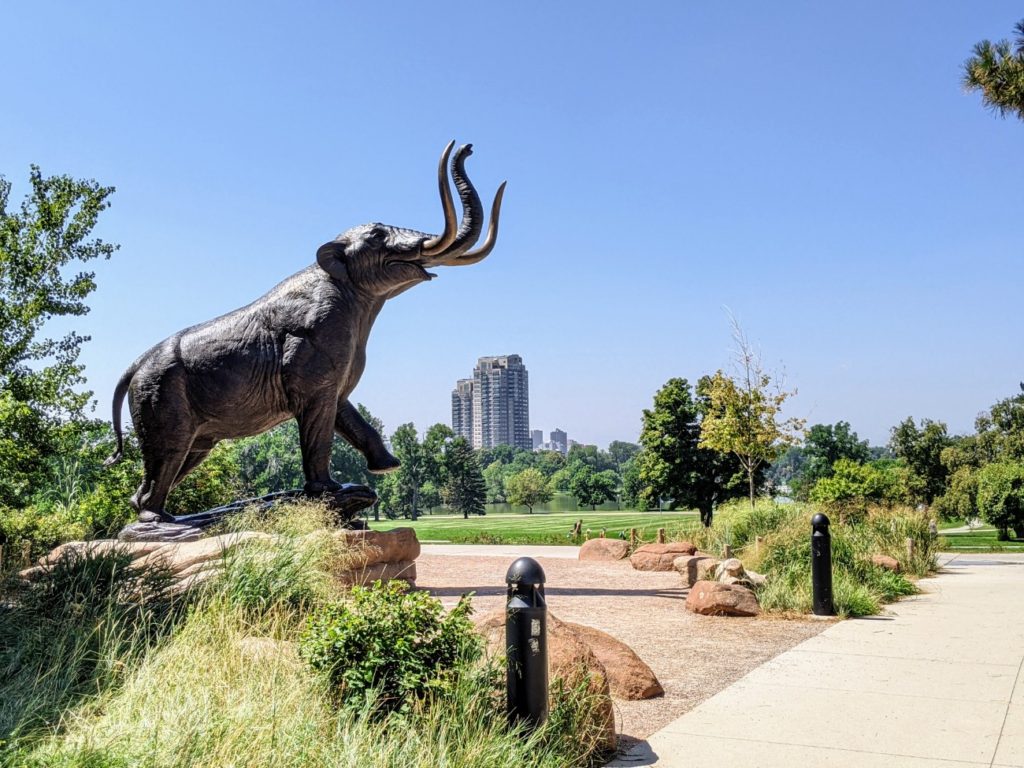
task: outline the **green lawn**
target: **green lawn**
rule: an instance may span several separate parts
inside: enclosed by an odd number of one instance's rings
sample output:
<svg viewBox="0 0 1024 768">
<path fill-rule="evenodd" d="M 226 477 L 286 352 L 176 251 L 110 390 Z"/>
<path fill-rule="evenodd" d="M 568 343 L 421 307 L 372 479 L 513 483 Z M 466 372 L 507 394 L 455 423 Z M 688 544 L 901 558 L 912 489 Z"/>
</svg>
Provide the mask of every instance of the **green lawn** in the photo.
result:
<svg viewBox="0 0 1024 768">
<path fill-rule="evenodd" d="M 388 530 L 395 527 L 410 526 L 414 527 L 421 542 L 440 541 L 455 543 L 532 544 L 576 544 L 568 535 L 578 519 L 583 521 L 583 531 L 590 529 L 592 538 L 598 537 L 603 527 L 608 538 L 617 538 L 623 531 L 627 537 L 630 528 L 636 528 L 643 539 L 654 540 L 658 528 L 664 527 L 669 537 L 700 524 L 695 512 L 644 512 L 628 511 L 598 512 L 491 514 L 466 520 L 461 517 L 424 515 L 414 523 L 408 520 L 390 520 L 370 521 L 370 528 L 378 530 Z"/>
<path fill-rule="evenodd" d="M 1012 539 L 1008 541 L 998 541 L 997 532 L 992 526 L 985 526 L 969 532 L 959 533 L 942 533 L 941 536 L 944 543 L 940 548 L 944 551 L 955 551 L 970 552 L 989 551 L 1024 552 L 1024 539 Z"/>
</svg>

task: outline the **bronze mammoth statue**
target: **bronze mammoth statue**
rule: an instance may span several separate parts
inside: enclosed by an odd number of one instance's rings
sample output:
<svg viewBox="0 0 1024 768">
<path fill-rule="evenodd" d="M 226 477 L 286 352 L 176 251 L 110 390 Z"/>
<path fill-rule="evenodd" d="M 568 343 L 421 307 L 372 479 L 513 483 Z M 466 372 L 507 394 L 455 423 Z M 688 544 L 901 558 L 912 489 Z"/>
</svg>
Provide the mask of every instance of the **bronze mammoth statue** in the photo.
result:
<svg viewBox="0 0 1024 768">
<path fill-rule="evenodd" d="M 286 279 L 255 302 L 217 318 L 180 331 L 143 353 L 120 378 L 113 397 L 113 423 L 118 445 L 108 464 L 120 459 L 123 448 L 120 413 L 126 393 L 142 453 L 145 477 L 131 501 L 142 522 L 174 521 L 164 510 L 167 494 L 202 461 L 220 440 L 259 434 L 292 417 L 298 421 L 306 494 L 318 495 L 340 489 L 329 473 L 331 442 L 336 432 L 365 456 L 371 472 L 383 473 L 399 467 L 380 436 L 347 400 L 364 371 L 366 343 L 374 321 L 385 301 L 434 276 L 427 268 L 475 264 L 489 254 L 495 245 L 504 183 L 497 189 L 485 242 L 471 251 L 482 231 L 483 211 L 479 197 L 463 167 L 473 148 L 467 144 L 453 151 L 454 141 L 444 149 L 437 172 L 445 225 L 439 236 L 374 222 L 352 228 L 317 249 L 317 263 Z M 451 158 L 451 174 L 463 208 L 459 222 L 446 171 Z"/>
</svg>

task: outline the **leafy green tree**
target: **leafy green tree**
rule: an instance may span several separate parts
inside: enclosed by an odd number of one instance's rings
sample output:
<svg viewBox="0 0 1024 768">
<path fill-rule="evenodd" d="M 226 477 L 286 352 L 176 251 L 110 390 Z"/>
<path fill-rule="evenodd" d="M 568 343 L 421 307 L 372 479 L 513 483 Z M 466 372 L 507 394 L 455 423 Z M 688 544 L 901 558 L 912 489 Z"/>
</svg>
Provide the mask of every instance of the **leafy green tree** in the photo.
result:
<svg viewBox="0 0 1024 768">
<path fill-rule="evenodd" d="M 975 425 L 977 433 L 979 460 L 995 461 L 997 458 L 1024 461 L 1024 384 L 1021 384 L 1022 393 L 999 401 L 977 419 Z"/>
<path fill-rule="evenodd" d="M 1015 26 L 1016 35 L 1015 49 L 1007 39 L 994 44 L 987 39 L 974 45 L 973 54 L 964 64 L 963 86 L 969 91 L 981 91 L 983 103 L 1004 117 L 1008 114 L 1016 114 L 1018 118 L 1024 119 L 1024 19 Z"/>
<path fill-rule="evenodd" d="M 424 436 L 423 443 L 424 460 L 426 464 L 425 471 L 426 481 L 431 483 L 439 489 L 445 485 L 445 463 L 444 459 L 446 446 L 455 436 L 453 430 L 445 424 L 437 423 L 428 428 Z"/>
<path fill-rule="evenodd" d="M 995 462 L 982 468 L 978 475 L 977 506 L 984 520 L 998 529 L 999 540 L 1008 540 L 1011 528 L 1016 538 L 1024 538 L 1024 464 L 1017 462 Z"/>
<path fill-rule="evenodd" d="M 403 516 L 407 516 L 414 520 L 418 518 L 420 505 L 419 496 L 421 487 L 427 478 L 428 464 L 423 446 L 419 441 L 417 432 L 412 422 L 399 426 L 391 437 L 392 452 L 400 460 L 401 465 L 396 471 L 384 477 L 395 477 L 389 484 L 388 493 L 390 505 Z"/>
<path fill-rule="evenodd" d="M 803 463 L 800 473 L 794 480 L 795 490 L 798 496 L 805 497 L 810 490 L 820 479 L 832 476 L 834 464 L 842 458 L 857 463 L 866 463 L 869 459 L 869 450 L 867 442 L 859 440 L 856 432 L 852 431 L 848 422 L 841 421 L 833 425 L 816 424 L 810 427 L 806 434 L 803 449 Z"/>
<path fill-rule="evenodd" d="M 95 273 L 80 270 L 80 265 L 97 258 L 109 258 L 118 246 L 90 236 L 114 189 L 64 175 L 45 177 L 34 164 L 29 173 L 30 191 L 16 211 L 9 208 L 11 184 L 0 175 L 0 504 L 15 507 L 26 505 L 34 489 L 46 484 L 48 460 L 60 446 L 74 441 L 83 428 L 84 410 L 92 393 L 75 389 L 85 382 L 78 359 L 82 344 L 89 339 L 72 331 L 57 339 L 41 336 L 46 323 L 53 318 L 83 316 L 90 310 L 85 301 L 95 288 Z"/>
<path fill-rule="evenodd" d="M 942 460 L 942 451 L 952 444 L 945 423 L 923 419 L 919 429 L 912 418 L 909 417 L 891 430 L 890 447 L 895 456 L 904 461 L 912 476 L 912 493 L 915 498 L 928 504 L 945 492 L 948 471 Z"/>
<path fill-rule="evenodd" d="M 528 512 L 532 514 L 534 505 L 550 501 L 553 494 L 548 481 L 540 471 L 531 467 L 505 477 L 505 492 L 508 503 L 514 506 L 521 505 L 528 507 Z"/>
<path fill-rule="evenodd" d="M 613 457 L 607 452 L 600 450 L 597 446 L 589 445 L 574 444 L 568 449 L 567 464 L 584 463 L 596 472 L 617 469 L 617 464 Z"/>
<path fill-rule="evenodd" d="M 503 464 L 498 460 L 490 462 L 483 471 L 483 476 L 485 481 L 486 499 L 487 503 L 497 503 L 506 502 L 504 480 L 507 473 L 507 466 Z"/>
<path fill-rule="evenodd" d="M 889 502 L 899 499 L 902 485 L 898 467 L 891 460 L 866 464 L 842 457 L 836 462 L 830 475 L 819 479 L 811 489 L 809 495 L 811 500 L 835 508 L 843 519 L 851 514 L 862 514 L 871 502 L 878 503 Z"/>
<path fill-rule="evenodd" d="M 621 500 L 628 507 L 636 508 L 643 512 L 648 509 L 648 502 L 643 493 L 645 487 L 640 475 L 640 467 L 643 460 L 643 452 L 627 460 L 621 467 Z"/>
<path fill-rule="evenodd" d="M 772 462 L 784 447 L 795 442 L 795 433 L 802 425 L 800 420 L 793 418 L 782 421 L 779 415 L 784 402 L 792 393 L 770 391 L 771 379 L 767 374 L 758 373 L 735 380 L 718 371 L 709 379 L 706 390 L 709 404 L 701 423 L 700 447 L 735 455 L 747 477 L 749 499 L 753 508 L 759 471 Z"/>
<path fill-rule="evenodd" d="M 969 466 L 962 466 L 950 473 L 946 493 L 935 500 L 936 511 L 944 519 L 961 519 L 966 521 L 979 517 L 979 510 L 977 505 L 979 470 Z"/>
<path fill-rule="evenodd" d="M 765 473 L 767 481 L 772 487 L 789 486 L 794 493 L 793 484 L 799 486 L 805 462 L 804 451 L 803 447 L 799 445 L 790 445 L 783 449 L 779 456 L 770 466 Z"/>
<path fill-rule="evenodd" d="M 677 506 L 699 509 L 703 525 L 710 526 L 714 507 L 726 499 L 743 494 L 742 479 L 736 480 L 742 468 L 735 456 L 700 446 L 701 422 L 708 405 L 708 398 L 700 394 L 695 398 L 687 379 L 672 378 L 655 394 L 653 408 L 643 411 L 640 439 L 643 449 L 637 458 L 637 472 L 640 489 L 638 494 L 643 507 L 650 508 L 658 505 L 660 499 L 672 498 Z M 698 385 L 698 393 L 703 393 L 709 381 L 706 376 Z"/>
<path fill-rule="evenodd" d="M 445 483 L 441 491 L 444 502 L 454 510 L 462 513 L 466 520 L 470 514 L 484 515 L 487 491 L 485 480 L 476 456 L 464 437 L 456 437 L 447 443 L 444 454 Z"/>
<path fill-rule="evenodd" d="M 622 467 L 639 453 L 641 448 L 638 444 L 618 440 L 610 442 L 608 452 L 611 457 L 616 469 L 621 472 Z"/>
<path fill-rule="evenodd" d="M 566 466 L 566 459 L 559 451 L 538 451 L 536 457 L 535 466 L 545 477 L 550 479 L 555 473 Z"/>
<path fill-rule="evenodd" d="M 596 472 L 587 464 L 581 462 L 576 464 L 571 464 L 572 474 L 568 485 L 569 491 L 580 505 L 589 505 L 592 509 L 596 509 L 596 505 L 615 498 L 618 478 L 614 471 L 608 470 Z"/>
</svg>

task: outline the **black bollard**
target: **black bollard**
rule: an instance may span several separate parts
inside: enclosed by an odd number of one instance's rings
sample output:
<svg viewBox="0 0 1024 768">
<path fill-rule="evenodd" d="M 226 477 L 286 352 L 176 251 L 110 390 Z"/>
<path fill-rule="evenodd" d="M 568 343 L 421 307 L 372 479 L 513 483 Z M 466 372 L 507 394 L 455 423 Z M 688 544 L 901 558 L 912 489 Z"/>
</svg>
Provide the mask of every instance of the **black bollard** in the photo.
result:
<svg viewBox="0 0 1024 768">
<path fill-rule="evenodd" d="M 532 727 L 537 727 L 546 720 L 548 713 L 547 611 L 544 596 L 545 574 L 539 563 L 532 558 L 522 557 L 512 563 L 507 572 L 508 598 L 506 619 L 507 675 L 507 706 L 510 719 L 524 721 Z"/>
<path fill-rule="evenodd" d="M 819 513 L 812 517 L 811 551 L 812 559 L 812 608 L 813 614 L 821 616 L 830 616 L 835 615 L 833 599 L 831 553 L 831 536 L 829 530 L 830 521 L 826 515 Z"/>
</svg>

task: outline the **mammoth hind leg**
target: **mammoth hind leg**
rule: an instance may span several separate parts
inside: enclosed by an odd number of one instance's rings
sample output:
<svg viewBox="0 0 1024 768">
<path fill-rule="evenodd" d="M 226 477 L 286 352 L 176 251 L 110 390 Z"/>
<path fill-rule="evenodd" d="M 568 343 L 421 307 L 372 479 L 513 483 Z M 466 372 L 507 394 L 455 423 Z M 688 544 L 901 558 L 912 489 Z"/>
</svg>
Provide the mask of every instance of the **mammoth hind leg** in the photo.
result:
<svg viewBox="0 0 1024 768">
<path fill-rule="evenodd" d="M 139 513 L 140 520 L 173 520 L 173 516 L 166 513 L 164 508 L 167 496 L 171 490 L 184 475 L 183 471 L 186 461 L 190 456 L 190 443 L 175 441 L 161 445 L 145 452 L 143 457 L 144 469 L 143 481 L 132 500 L 132 505 Z M 193 468 L 201 458 L 189 468 Z"/>
<path fill-rule="evenodd" d="M 308 496 L 318 496 L 340 489 L 341 485 L 331 478 L 329 469 L 331 447 L 333 436 L 333 424 L 335 416 L 335 403 L 333 399 L 312 403 L 297 416 L 304 475 L 306 479 L 304 490 Z"/>
<path fill-rule="evenodd" d="M 334 428 L 337 433 L 365 456 L 370 473 L 380 474 L 395 471 L 400 465 L 400 461 L 388 451 L 379 433 L 362 416 L 357 409 L 347 400 L 339 400 Z"/>
</svg>

